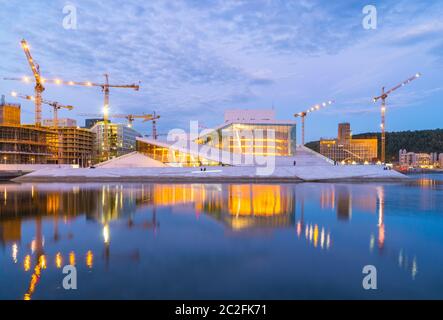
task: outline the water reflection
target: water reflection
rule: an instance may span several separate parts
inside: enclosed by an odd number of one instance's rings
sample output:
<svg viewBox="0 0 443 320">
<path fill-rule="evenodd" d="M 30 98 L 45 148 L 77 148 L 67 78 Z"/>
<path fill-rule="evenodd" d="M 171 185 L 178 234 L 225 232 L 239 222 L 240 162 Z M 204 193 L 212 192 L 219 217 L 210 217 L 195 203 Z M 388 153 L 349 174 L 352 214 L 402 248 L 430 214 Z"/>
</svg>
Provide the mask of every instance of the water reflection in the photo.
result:
<svg viewBox="0 0 443 320">
<path fill-rule="evenodd" d="M 24 295 L 25 300 L 32 299 L 34 292 L 48 270 L 62 268 L 66 264 L 93 269 L 98 261 L 103 262 L 106 269 L 110 267 L 111 257 L 133 263 L 139 263 L 142 252 L 139 246 L 123 253 L 113 250 L 113 234 L 123 227 L 127 230 L 161 233 L 160 222 L 163 208 L 171 208 L 173 215 L 193 211 L 196 222 L 203 216 L 216 222 L 231 234 L 268 235 L 277 230 L 294 230 L 294 239 L 306 241 L 308 248 L 330 251 L 336 246 L 346 246 L 346 242 L 334 240 L 353 229 L 352 221 L 356 213 L 368 216 L 369 227 L 359 236 L 369 238 L 369 253 L 377 253 L 411 275 L 412 279 L 416 278 L 419 270 L 417 254 L 389 239 L 390 224 L 386 222 L 386 214 L 394 204 L 386 202 L 386 198 L 391 196 L 395 185 L 363 184 L 302 184 L 298 185 L 282 184 L 184 184 L 72 185 L 68 184 L 54 185 L 47 184 L 25 185 L 6 184 L 0 186 L 0 246 L 9 250 L 11 262 L 23 269 L 29 278 L 29 285 Z M 99 227 L 101 244 L 94 243 L 88 248 L 79 250 L 78 245 L 84 234 L 66 227 L 81 217 Z M 408 183 L 407 187 L 414 185 L 425 192 L 430 186 L 435 190 L 440 182 L 430 182 L 426 180 Z M 34 233 L 23 235 L 23 223 L 33 224 Z M 433 209 L 438 204 L 430 202 L 428 209 Z M 57 244 L 62 241 L 66 244 L 60 248 Z M 419 195 L 430 198 L 426 192 Z M 408 199 L 404 198 L 403 205 L 407 205 Z M 112 222 L 125 222 L 116 225 Z"/>
</svg>

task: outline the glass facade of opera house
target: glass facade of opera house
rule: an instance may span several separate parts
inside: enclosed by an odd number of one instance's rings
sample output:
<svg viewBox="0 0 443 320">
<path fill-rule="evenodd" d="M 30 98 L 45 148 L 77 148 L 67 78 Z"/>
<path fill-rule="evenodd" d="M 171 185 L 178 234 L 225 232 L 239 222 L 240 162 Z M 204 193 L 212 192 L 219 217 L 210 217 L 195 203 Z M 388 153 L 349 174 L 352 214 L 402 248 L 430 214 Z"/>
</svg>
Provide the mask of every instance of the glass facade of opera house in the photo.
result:
<svg viewBox="0 0 443 320">
<path fill-rule="evenodd" d="M 198 146 L 198 148 L 206 147 L 210 149 L 222 151 L 231 155 L 256 156 L 294 156 L 296 148 L 296 127 L 295 122 L 271 120 L 253 121 L 252 120 L 235 122 L 229 121 L 223 125 L 205 134 L 190 142 Z M 141 138 L 137 140 L 137 151 L 153 159 L 168 165 L 186 167 L 229 165 L 227 162 L 223 163 L 220 159 L 206 158 L 200 154 L 181 149 L 173 149 L 165 142 Z"/>
<path fill-rule="evenodd" d="M 233 123 L 221 128 L 220 128 L 200 137 L 197 142 L 201 144 L 220 149 L 233 153 L 260 155 L 261 156 L 290 156 L 295 153 L 296 141 L 296 128 L 295 124 L 263 124 L 257 123 L 253 124 Z"/>
</svg>

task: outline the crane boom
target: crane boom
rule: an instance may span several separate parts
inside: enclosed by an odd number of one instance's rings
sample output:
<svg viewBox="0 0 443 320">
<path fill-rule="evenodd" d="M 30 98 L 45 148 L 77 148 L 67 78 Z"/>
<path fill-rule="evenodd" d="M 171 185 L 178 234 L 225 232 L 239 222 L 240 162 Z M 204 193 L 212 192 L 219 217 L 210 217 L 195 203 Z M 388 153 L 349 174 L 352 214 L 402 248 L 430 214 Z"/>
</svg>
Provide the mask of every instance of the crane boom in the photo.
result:
<svg viewBox="0 0 443 320">
<path fill-rule="evenodd" d="M 21 45 L 33 74 L 35 81 L 35 125 L 40 126 L 41 125 L 42 101 L 42 94 L 45 89 L 43 85 L 43 82 L 41 77 L 39 65 L 35 62 L 30 52 L 29 46 L 25 39 L 21 40 Z"/>
<path fill-rule="evenodd" d="M 64 108 L 70 110 L 72 110 L 74 107 L 70 105 L 65 105 L 61 104 L 58 102 L 42 99 L 42 103 L 50 106 L 55 107 L 58 109 Z M 10 94 L 14 97 L 18 97 L 27 100 L 34 101 L 35 99 L 35 97 L 30 95 L 21 94 L 19 93 L 13 92 Z"/>
<path fill-rule="evenodd" d="M 77 86 L 95 87 L 99 87 L 103 89 L 104 87 L 113 88 L 124 88 L 133 89 L 137 92 L 140 88 L 140 86 L 136 84 L 119 85 L 111 84 L 105 84 L 89 82 L 67 81 L 59 79 L 44 79 L 43 81 L 46 83 L 54 84 L 58 85 Z M 4 79 L 11 80 L 20 80 L 22 79 L 12 78 L 6 78 Z"/>
<path fill-rule="evenodd" d="M 42 86 L 41 77 L 41 76 L 38 64 L 35 63 L 34 59 L 33 59 L 29 49 L 29 45 L 27 44 L 26 40 L 23 39 L 21 42 L 22 47 L 28 62 L 29 66 L 30 66 L 33 73 L 33 75 L 36 81 L 36 84 Z"/>
<path fill-rule="evenodd" d="M 36 85 L 35 103 L 36 105 L 36 124 L 40 125 L 41 121 L 41 92 L 43 92 L 44 88 L 42 84 L 45 83 L 60 85 L 73 86 L 96 87 L 101 88 L 104 95 L 104 110 L 103 114 L 104 120 L 103 156 L 104 160 L 109 160 L 109 147 L 108 126 L 109 110 L 110 88 L 123 89 L 132 89 L 135 91 L 140 91 L 140 82 L 137 84 L 109 84 L 109 74 L 104 74 L 105 78 L 105 83 L 97 83 L 86 81 L 82 82 L 76 81 L 67 81 L 60 79 L 43 79 L 40 75 L 38 66 L 34 67 L 31 67 L 33 71 L 37 70 L 39 75 L 35 76 L 39 86 Z M 22 78 L 4 78 L 5 80 L 9 80 L 29 82 L 29 77 L 26 76 Z M 29 59 L 33 61 L 28 49 Z M 28 48 L 27 43 L 25 48 Z"/>
<path fill-rule="evenodd" d="M 151 113 L 153 114 L 144 114 L 140 115 L 128 114 L 112 114 L 108 115 L 108 118 L 115 118 L 126 119 L 128 122 L 128 127 L 132 127 L 132 123 L 137 119 L 143 119 L 143 123 L 144 122 L 152 121 L 152 132 L 153 138 L 154 136 L 156 140 L 157 134 L 156 121 L 161 118 L 156 113 L 156 112 Z M 99 117 L 104 119 L 104 114 L 81 113 L 80 113 L 79 116 L 94 117 Z"/>
<path fill-rule="evenodd" d="M 305 111 L 300 112 L 294 115 L 295 118 L 300 117 L 302 122 L 302 145 L 305 145 L 305 119 L 308 114 L 315 111 L 320 110 L 320 109 L 332 104 L 335 103 L 335 100 L 329 100 L 329 101 L 318 104 L 311 107 Z"/>
<path fill-rule="evenodd" d="M 421 76 L 421 73 L 418 73 L 412 77 L 409 78 L 396 86 L 392 88 L 386 92 L 382 93 L 383 94 L 379 96 L 374 98 L 374 102 L 378 101 L 380 99 L 387 98 L 391 93 L 415 80 Z"/>
</svg>

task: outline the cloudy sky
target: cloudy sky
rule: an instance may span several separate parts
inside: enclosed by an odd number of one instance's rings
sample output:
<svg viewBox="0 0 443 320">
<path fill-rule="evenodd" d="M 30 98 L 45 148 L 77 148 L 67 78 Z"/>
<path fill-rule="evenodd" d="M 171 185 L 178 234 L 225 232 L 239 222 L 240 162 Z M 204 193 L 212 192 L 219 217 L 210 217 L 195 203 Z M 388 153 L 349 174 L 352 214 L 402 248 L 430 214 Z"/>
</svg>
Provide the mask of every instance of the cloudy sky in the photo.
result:
<svg viewBox="0 0 443 320">
<path fill-rule="evenodd" d="M 307 121 L 307 140 L 335 136 L 337 123 L 350 121 L 355 133 L 379 130 L 380 116 L 378 107 L 372 103 L 372 97 L 380 92 L 382 86 L 391 87 L 420 71 L 423 77 L 398 91 L 389 98 L 388 130 L 405 130 L 443 128 L 443 1 L 390 1 L 226 0 L 150 1 L 84 0 L 71 1 L 51 0 L 25 0 L 0 0 L 0 78 L 31 75 L 20 45 L 21 38 L 26 39 L 44 77 L 68 80 L 101 82 L 105 73 L 110 73 L 111 83 L 133 83 L 141 80 L 141 91 L 115 90 L 111 92 L 111 113 L 149 113 L 155 110 L 162 116 L 158 131 L 165 133 L 172 128 L 189 126 L 189 120 L 200 120 L 204 126 L 211 127 L 221 123 L 225 108 L 275 108 L 279 119 L 291 119 L 293 114 L 325 100 L 337 100 L 334 106 L 311 115 Z M 76 106 L 74 111 L 62 111 L 59 116 L 83 119 L 76 114 L 85 112 L 96 113 L 102 110 L 103 98 L 99 88 L 73 87 L 60 87 L 48 84 L 43 97 Z M 368 4 L 376 5 L 378 15 L 377 28 L 368 30 L 362 27 L 363 7 Z M 66 30 L 63 25 L 63 9 L 68 4 L 77 8 L 77 30 Z M 0 94 L 8 94 L 12 90 L 32 94 L 32 85 L 0 80 Z M 34 118 L 33 105 L 25 100 L 22 104 L 22 121 L 31 123 Z M 139 123 L 135 127 L 145 134 L 150 132 L 150 125 Z M 44 118 L 52 117 L 50 108 L 44 108 Z"/>
</svg>

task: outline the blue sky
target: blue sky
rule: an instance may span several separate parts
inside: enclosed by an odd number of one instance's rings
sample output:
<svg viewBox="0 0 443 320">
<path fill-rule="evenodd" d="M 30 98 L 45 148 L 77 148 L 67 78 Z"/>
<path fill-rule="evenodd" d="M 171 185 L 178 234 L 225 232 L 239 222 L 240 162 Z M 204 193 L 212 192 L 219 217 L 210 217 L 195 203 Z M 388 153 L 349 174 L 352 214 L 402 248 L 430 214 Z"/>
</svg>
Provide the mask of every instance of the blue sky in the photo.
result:
<svg viewBox="0 0 443 320">
<path fill-rule="evenodd" d="M 141 92 L 115 90 L 111 92 L 111 113 L 148 113 L 155 110 L 162 116 L 158 131 L 165 133 L 174 127 L 187 128 L 190 120 L 200 120 L 205 127 L 217 126 L 222 120 L 224 108 L 276 108 L 278 119 L 291 119 L 293 114 L 325 100 L 336 99 L 334 106 L 311 115 L 307 121 L 307 140 L 336 136 L 337 123 L 350 121 L 354 133 L 379 130 L 380 116 L 378 107 L 372 103 L 372 97 L 380 92 L 382 86 L 390 87 L 421 71 L 423 77 L 392 95 L 389 100 L 387 127 L 388 131 L 443 128 L 443 1 L 335 1 L 221 0 L 155 1 L 80 0 L 76 1 L 34 0 L 0 0 L 0 62 L 0 77 L 30 75 L 30 71 L 20 47 L 20 39 L 26 38 L 45 78 L 100 82 L 108 72 L 112 83 L 130 83 L 141 81 Z M 62 111 L 59 117 L 72 117 L 84 122 L 77 114 L 86 112 L 99 113 L 104 99 L 99 89 L 76 87 L 60 87 L 48 84 L 43 97 L 76 106 L 74 112 Z M 362 8 L 368 4 L 374 4 L 378 11 L 378 26 L 374 31 L 362 28 Z M 64 30 L 62 22 L 65 16 L 62 10 L 67 3 L 77 7 L 77 30 Z M 32 94 L 32 85 L 0 80 L 0 93 L 7 94 L 12 90 Z M 22 121 L 31 123 L 34 119 L 33 104 L 22 102 Z M 145 134 L 150 132 L 150 125 L 137 123 L 135 127 Z M 50 108 L 44 108 L 44 118 L 52 117 Z"/>
</svg>

